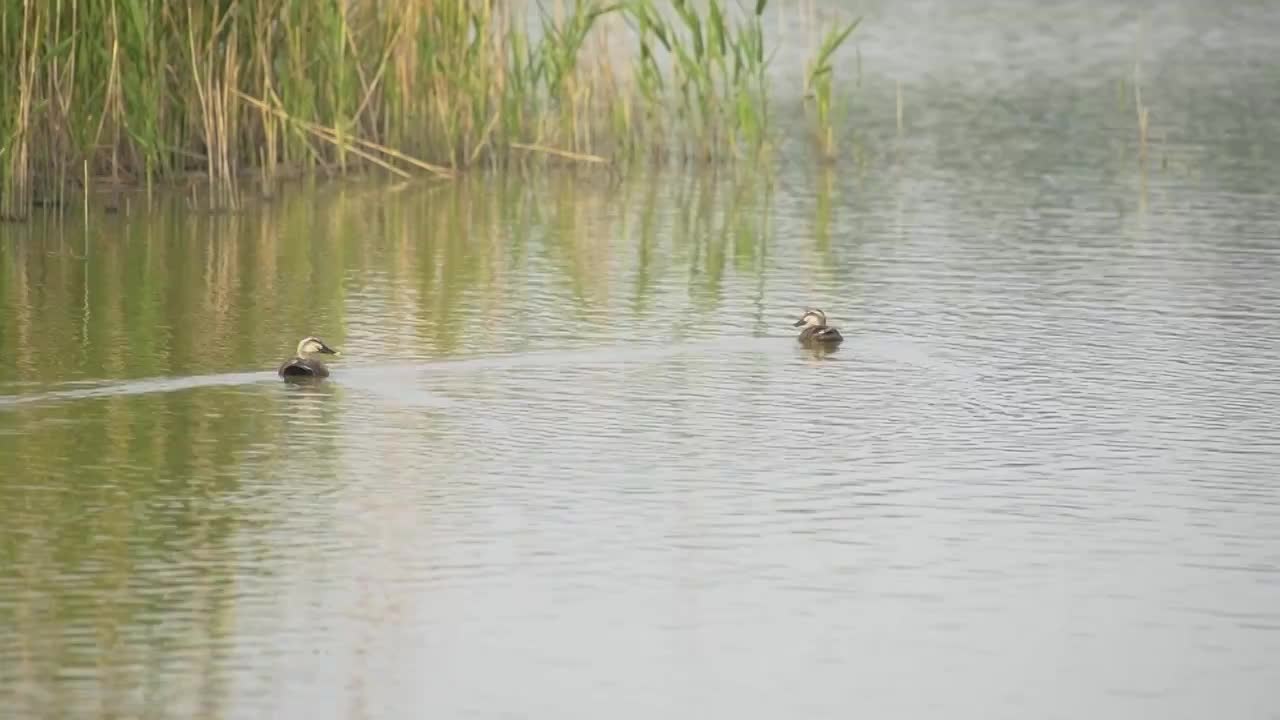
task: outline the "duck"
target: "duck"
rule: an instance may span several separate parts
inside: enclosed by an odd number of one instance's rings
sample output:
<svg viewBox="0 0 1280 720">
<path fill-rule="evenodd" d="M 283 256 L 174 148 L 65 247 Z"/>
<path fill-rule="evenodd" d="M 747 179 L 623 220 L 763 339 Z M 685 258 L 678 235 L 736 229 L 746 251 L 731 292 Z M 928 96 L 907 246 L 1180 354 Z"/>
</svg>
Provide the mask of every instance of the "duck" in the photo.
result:
<svg viewBox="0 0 1280 720">
<path fill-rule="evenodd" d="M 799 342 L 806 345 L 817 344 L 830 346 L 842 342 L 843 337 L 837 328 L 827 325 L 826 315 L 821 309 L 809 308 L 804 313 L 799 320 L 793 323 L 793 327 L 804 327 L 797 338 Z"/>
<path fill-rule="evenodd" d="M 340 355 L 340 353 L 315 336 L 309 336 L 302 339 L 298 344 L 295 356 L 282 363 L 278 370 L 278 374 L 283 378 L 300 377 L 315 377 L 319 378 L 328 377 L 329 372 L 324 363 L 311 356 L 318 354 Z"/>
</svg>

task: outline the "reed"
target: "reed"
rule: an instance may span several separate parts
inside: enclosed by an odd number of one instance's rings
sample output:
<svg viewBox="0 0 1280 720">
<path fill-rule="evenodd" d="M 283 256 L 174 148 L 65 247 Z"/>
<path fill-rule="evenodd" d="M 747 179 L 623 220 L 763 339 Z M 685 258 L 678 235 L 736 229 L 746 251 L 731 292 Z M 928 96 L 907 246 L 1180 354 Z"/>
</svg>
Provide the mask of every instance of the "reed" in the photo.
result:
<svg viewBox="0 0 1280 720">
<path fill-rule="evenodd" d="M 558 0 L 552 8 L 502 0 L 221 0 L 205 3 L 175 3 L 159 0 L 16 0 L 0 5 L 0 62 L 12 70 L 0 74 L 0 216 L 25 218 L 34 201 L 63 204 L 104 180 L 141 185 L 189 177 L 208 189 L 210 207 L 235 207 L 242 179 L 252 173 L 267 183 L 286 174 L 374 168 L 397 175 L 426 173 L 446 179 L 469 167 L 558 162 L 728 162 L 753 155 L 770 146 L 769 86 L 764 32 L 765 0 L 743 9 L 725 0 Z M 829 70 L 811 75 L 829 84 Z"/>
<path fill-rule="evenodd" d="M 835 159 L 836 152 L 834 115 L 835 111 L 833 56 L 849 37 L 860 22 L 860 17 L 843 26 L 830 28 L 823 37 L 814 56 L 807 64 L 805 97 L 813 102 L 814 110 L 814 136 L 819 153 L 824 160 Z"/>
<path fill-rule="evenodd" d="M 1145 171 L 1147 163 L 1149 130 L 1150 130 L 1150 108 L 1144 103 L 1142 95 L 1141 66 L 1135 63 L 1134 76 L 1134 94 L 1133 101 L 1137 117 L 1138 141 L 1138 156 L 1140 168 Z"/>
<path fill-rule="evenodd" d="M 719 0 L 708 0 L 700 10 L 685 0 L 672 0 L 673 17 L 662 15 L 657 4 L 645 1 L 634 2 L 624 7 L 640 48 L 633 70 L 643 107 L 641 132 L 631 135 L 660 152 L 671 153 L 684 160 L 707 160 L 727 156 L 739 157 L 766 146 L 769 126 L 767 58 L 764 45 L 763 18 L 767 0 L 757 0 L 751 13 L 734 19 L 728 4 Z M 664 70 L 663 55 L 671 68 Z"/>
</svg>

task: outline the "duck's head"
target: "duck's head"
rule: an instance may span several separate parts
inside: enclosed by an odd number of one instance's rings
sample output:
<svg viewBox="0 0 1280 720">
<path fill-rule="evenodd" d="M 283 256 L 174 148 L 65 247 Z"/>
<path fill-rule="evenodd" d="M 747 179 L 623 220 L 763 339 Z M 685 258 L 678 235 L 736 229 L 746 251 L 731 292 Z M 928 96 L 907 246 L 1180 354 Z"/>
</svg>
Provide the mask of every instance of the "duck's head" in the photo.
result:
<svg viewBox="0 0 1280 720">
<path fill-rule="evenodd" d="M 308 336 L 300 341 L 297 347 L 297 354 L 304 357 L 313 354 L 326 354 L 339 355 L 340 353 L 326 344 L 325 342 L 314 336 Z"/>
<path fill-rule="evenodd" d="M 824 327 L 826 324 L 826 317 L 824 312 L 819 309 L 814 308 L 806 310 L 799 320 L 793 323 L 793 327 L 810 326 Z"/>
</svg>

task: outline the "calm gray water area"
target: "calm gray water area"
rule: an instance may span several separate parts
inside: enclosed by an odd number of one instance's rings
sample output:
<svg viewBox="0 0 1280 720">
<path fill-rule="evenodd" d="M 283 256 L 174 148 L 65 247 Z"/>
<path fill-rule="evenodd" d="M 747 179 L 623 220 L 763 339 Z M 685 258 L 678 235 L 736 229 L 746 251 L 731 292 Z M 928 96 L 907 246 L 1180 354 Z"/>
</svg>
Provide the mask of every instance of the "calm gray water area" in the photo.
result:
<svg viewBox="0 0 1280 720">
<path fill-rule="evenodd" d="M 794 123 L 772 169 L 476 175 L 454 184 L 368 180 L 304 183 L 235 215 L 192 214 L 179 199 L 145 210 L 42 219 L 0 230 L 0 718 L 397 720 L 424 718 L 1280 718 L 1280 6 L 1265 3 L 903 2 L 786 4 L 773 20 L 780 123 Z M 865 17 L 837 70 L 848 96 L 839 163 L 814 163 L 799 110 L 798 85 L 813 17 Z M 308 333 L 341 349 L 325 383 L 286 385 L 274 369 Z M 803 349 L 791 324 L 807 305 L 823 308 L 846 339 L 832 354 Z M 1150 114 L 1145 147 L 1139 141 L 1137 90 Z"/>
</svg>

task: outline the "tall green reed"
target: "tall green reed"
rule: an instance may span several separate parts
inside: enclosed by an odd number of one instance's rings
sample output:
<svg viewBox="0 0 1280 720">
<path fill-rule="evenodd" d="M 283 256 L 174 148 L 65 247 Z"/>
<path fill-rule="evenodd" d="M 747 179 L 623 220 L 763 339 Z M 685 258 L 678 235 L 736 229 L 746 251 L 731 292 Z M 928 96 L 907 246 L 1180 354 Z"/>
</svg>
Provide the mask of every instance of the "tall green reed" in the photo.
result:
<svg viewBox="0 0 1280 720">
<path fill-rule="evenodd" d="M 683 159 L 707 160 L 726 155 L 742 156 L 745 152 L 764 148 L 769 127 L 767 70 L 769 61 L 764 48 L 763 16 L 768 0 L 757 0 L 751 14 L 733 20 L 728 5 L 720 0 L 708 0 L 703 11 L 686 0 L 672 0 L 673 17 L 665 16 L 654 1 L 635 0 L 624 7 L 640 47 L 633 69 L 643 104 L 643 118 L 651 124 L 649 133 L 640 132 L 640 142 L 653 144 L 671 136 L 672 126 L 686 128 L 688 134 L 675 134 L 675 147 L 667 148 Z"/>
<path fill-rule="evenodd" d="M 841 27 L 830 28 L 823 37 L 812 59 L 807 63 L 806 82 L 806 99 L 811 99 L 814 106 L 814 137 L 819 154 L 826 160 L 834 159 L 836 152 L 834 115 L 836 108 L 836 100 L 834 94 L 834 67 L 831 59 L 860 23 L 860 17 Z"/>
</svg>

